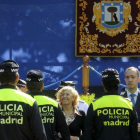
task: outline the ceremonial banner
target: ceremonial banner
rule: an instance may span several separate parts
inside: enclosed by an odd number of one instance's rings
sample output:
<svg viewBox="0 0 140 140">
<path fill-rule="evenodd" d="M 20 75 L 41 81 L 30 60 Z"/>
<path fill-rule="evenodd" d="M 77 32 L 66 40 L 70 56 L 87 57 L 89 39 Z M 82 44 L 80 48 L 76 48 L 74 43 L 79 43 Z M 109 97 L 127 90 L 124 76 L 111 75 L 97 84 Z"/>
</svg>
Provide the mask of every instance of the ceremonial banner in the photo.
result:
<svg viewBox="0 0 140 140">
<path fill-rule="evenodd" d="M 76 32 L 75 43 L 76 41 L 75 50 L 76 56 L 82 56 L 82 57 L 86 55 L 98 57 L 116 57 L 127 56 L 131 57 L 140 56 L 140 4 L 140 0 L 86 0 L 76 0 Z"/>
</svg>

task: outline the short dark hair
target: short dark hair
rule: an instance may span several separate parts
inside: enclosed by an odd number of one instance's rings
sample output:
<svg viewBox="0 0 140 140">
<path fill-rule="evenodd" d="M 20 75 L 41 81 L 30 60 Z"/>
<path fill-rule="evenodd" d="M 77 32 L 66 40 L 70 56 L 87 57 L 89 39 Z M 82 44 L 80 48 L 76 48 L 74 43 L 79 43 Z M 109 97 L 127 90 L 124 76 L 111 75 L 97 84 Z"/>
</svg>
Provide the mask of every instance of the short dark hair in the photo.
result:
<svg viewBox="0 0 140 140">
<path fill-rule="evenodd" d="M 43 81 L 38 82 L 34 81 L 36 82 L 27 82 L 27 86 L 30 92 L 37 92 L 41 91 L 42 85 L 43 85 Z"/>
<path fill-rule="evenodd" d="M 1 84 L 6 84 L 10 83 L 14 84 L 16 80 L 16 78 L 18 74 L 17 72 L 15 73 L 8 72 L 6 73 L 1 73 L 0 76 L 0 80 Z"/>
<path fill-rule="evenodd" d="M 117 91 L 119 88 L 120 81 L 119 76 L 119 74 L 117 70 L 113 69 L 106 69 L 106 70 L 102 72 L 102 81 L 104 85 L 104 88 L 108 91 Z"/>
<path fill-rule="evenodd" d="M 120 80 L 118 79 L 113 78 L 111 79 L 107 79 L 103 80 L 103 82 L 104 86 L 107 91 L 114 91 L 119 89 Z"/>
</svg>

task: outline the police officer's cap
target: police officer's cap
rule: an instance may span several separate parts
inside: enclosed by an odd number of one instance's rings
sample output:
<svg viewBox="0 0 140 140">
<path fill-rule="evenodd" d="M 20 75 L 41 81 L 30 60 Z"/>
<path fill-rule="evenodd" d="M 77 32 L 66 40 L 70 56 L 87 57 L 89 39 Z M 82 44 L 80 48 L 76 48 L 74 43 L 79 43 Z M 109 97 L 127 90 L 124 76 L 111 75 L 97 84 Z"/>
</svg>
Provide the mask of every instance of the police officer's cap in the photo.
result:
<svg viewBox="0 0 140 140">
<path fill-rule="evenodd" d="M 26 87 L 26 82 L 24 80 L 20 79 L 19 80 L 17 84 L 18 87 Z"/>
<path fill-rule="evenodd" d="M 59 86 L 56 90 L 60 90 L 61 88 L 66 86 L 70 86 L 74 88 L 75 88 L 75 82 L 73 81 L 60 81 L 60 85 Z"/>
<path fill-rule="evenodd" d="M 32 70 L 28 71 L 28 72 L 26 76 L 26 81 L 29 82 L 39 82 L 43 81 L 43 75 L 41 71 L 39 70 Z"/>
<path fill-rule="evenodd" d="M 119 79 L 119 74 L 117 70 L 115 69 L 110 68 L 108 69 L 104 69 L 106 70 L 102 71 L 102 80 L 106 79 L 110 79 L 114 78 L 115 79 Z"/>
<path fill-rule="evenodd" d="M 73 81 L 61 81 L 60 84 L 60 86 L 70 86 L 75 87 L 75 82 Z"/>
<path fill-rule="evenodd" d="M 0 73 L 10 72 L 13 73 L 18 72 L 19 68 L 19 67 L 18 63 L 12 60 L 5 60 L 7 61 L 2 61 L 4 62 L 0 63 Z"/>
</svg>

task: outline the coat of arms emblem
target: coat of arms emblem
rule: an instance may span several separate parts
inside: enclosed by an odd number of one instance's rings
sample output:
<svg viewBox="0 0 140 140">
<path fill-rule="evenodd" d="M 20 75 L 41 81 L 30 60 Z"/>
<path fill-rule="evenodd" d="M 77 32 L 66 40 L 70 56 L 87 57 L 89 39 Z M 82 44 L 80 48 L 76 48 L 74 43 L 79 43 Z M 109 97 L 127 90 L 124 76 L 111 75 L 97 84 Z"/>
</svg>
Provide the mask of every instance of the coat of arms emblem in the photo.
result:
<svg viewBox="0 0 140 140">
<path fill-rule="evenodd" d="M 106 33 L 107 35 L 112 37 L 117 35 L 119 33 L 126 32 L 124 31 L 129 29 L 128 28 L 129 22 L 132 22 L 131 13 L 131 6 L 129 1 L 128 3 L 121 1 L 123 0 L 101 0 L 101 3 L 98 3 L 94 2 L 93 9 L 93 16 L 92 21 L 95 22 L 96 26 L 96 30 L 98 30 L 103 33 Z"/>
<path fill-rule="evenodd" d="M 98 56 L 103 57 L 116 57 L 127 56 L 131 57 L 131 56 L 135 57 L 140 55 L 140 0 L 131 0 L 133 1 L 127 0 L 93 0 L 95 1 L 89 0 L 76 0 L 76 47 L 75 47 L 77 57 L 78 56 L 83 56 L 88 54 L 89 56 L 98 57 Z"/>
</svg>

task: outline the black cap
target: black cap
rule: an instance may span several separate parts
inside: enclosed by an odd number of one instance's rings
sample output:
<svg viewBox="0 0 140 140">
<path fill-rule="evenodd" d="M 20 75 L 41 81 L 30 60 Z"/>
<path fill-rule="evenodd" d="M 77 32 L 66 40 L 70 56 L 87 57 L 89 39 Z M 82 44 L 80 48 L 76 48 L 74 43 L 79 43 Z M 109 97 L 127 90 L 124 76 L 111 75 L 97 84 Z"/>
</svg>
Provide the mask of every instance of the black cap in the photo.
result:
<svg viewBox="0 0 140 140">
<path fill-rule="evenodd" d="M 0 63 L 0 73 L 6 72 L 10 72 L 13 73 L 18 72 L 19 68 L 19 67 L 18 63 L 12 60 L 5 60 L 7 61 L 2 61 L 4 62 Z"/>
<path fill-rule="evenodd" d="M 29 82 L 36 82 L 34 81 L 38 82 L 43 81 L 43 75 L 41 71 L 39 70 L 32 70 L 28 71 L 28 72 L 26 76 L 26 81 Z"/>
<path fill-rule="evenodd" d="M 60 81 L 60 86 L 63 86 L 61 87 L 66 86 L 73 86 L 71 87 L 75 88 L 75 82 L 73 81 Z"/>
<path fill-rule="evenodd" d="M 21 79 L 20 78 L 17 84 L 18 87 L 26 87 L 26 81 L 25 81 Z"/>
<path fill-rule="evenodd" d="M 108 69 L 104 69 L 106 70 L 102 71 L 102 79 L 108 79 L 113 78 L 118 79 L 119 78 L 119 74 L 117 70 L 115 69 L 110 68 Z"/>
<path fill-rule="evenodd" d="M 74 88 L 75 88 L 75 82 L 73 81 L 60 81 L 60 84 L 58 88 L 56 89 L 59 90 L 63 87 L 66 86 L 70 86 Z"/>
</svg>

